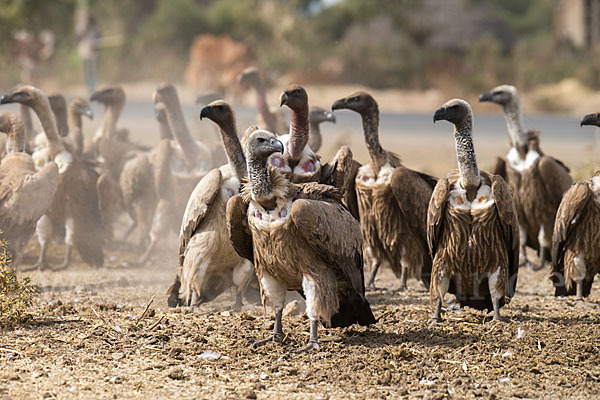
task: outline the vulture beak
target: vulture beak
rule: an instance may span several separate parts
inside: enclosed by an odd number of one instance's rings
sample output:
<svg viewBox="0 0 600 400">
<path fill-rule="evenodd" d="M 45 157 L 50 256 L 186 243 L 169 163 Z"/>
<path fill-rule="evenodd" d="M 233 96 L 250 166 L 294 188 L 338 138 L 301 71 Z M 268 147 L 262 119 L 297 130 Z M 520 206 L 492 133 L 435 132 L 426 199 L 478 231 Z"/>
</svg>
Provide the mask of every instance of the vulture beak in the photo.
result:
<svg viewBox="0 0 600 400">
<path fill-rule="evenodd" d="M 12 92 L 14 93 L 9 93 L 4 95 L 0 97 L 0 104 L 5 105 L 3 104 L 7 104 L 19 102 L 20 99 L 21 101 L 22 93 L 20 92 Z"/>
<path fill-rule="evenodd" d="M 347 100 L 345 97 L 334 102 L 331 107 L 332 111 L 333 111 L 346 108 Z"/>
<path fill-rule="evenodd" d="M 2 105 L 10 103 L 10 94 L 8 95 L 4 95 L 0 97 L 0 104 L 2 104 Z"/>
<path fill-rule="evenodd" d="M 282 153 L 284 152 L 284 147 L 282 143 L 282 142 L 275 138 L 271 138 L 269 142 L 270 146 L 277 152 Z"/>
<path fill-rule="evenodd" d="M 152 100 L 154 104 L 158 104 L 156 103 L 160 102 L 160 96 L 157 91 L 155 91 L 152 96 Z"/>
<path fill-rule="evenodd" d="M 88 117 L 92 121 L 94 116 L 92 110 L 90 108 L 86 108 L 84 112 L 84 115 Z"/>
<path fill-rule="evenodd" d="M 593 113 L 584 116 L 580 123 L 580 126 L 588 125 L 589 126 L 600 126 L 600 121 L 598 113 Z"/>
<path fill-rule="evenodd" d="M 280 107 L 287 104 L 287 103 L 289 99 L 289 91 L 285 91 L 281 94 L 280 99 Z"/>
<path fill-rule="evenodd" d="M 211 114 L 212 110 L 212 106 L 209 105 L 202 108 L 200 114 L 200 120 L 207 117 Z"/>
<path fill-rule="evenodd" d="M 325 118 L 324 121 L 326 121 L 331 122 L 335 124 L 336 122 L 336 118 L 333 112 L 327 112 L 327 110 L 324 114 Z"/>
<path fill-rule="evenodd" d="M 433 122 L 435 123 L 437 121 L 445 119 L 446 109 L 445 107 L 442 107 L 435 111 L 435 112 L 433 116 Z"/>
<path fill-rule="evenodd" d="M 479 102 L 491 102 L 493 98 L 492 92 L 483 92 L 479 97 Z"/>
</svg>

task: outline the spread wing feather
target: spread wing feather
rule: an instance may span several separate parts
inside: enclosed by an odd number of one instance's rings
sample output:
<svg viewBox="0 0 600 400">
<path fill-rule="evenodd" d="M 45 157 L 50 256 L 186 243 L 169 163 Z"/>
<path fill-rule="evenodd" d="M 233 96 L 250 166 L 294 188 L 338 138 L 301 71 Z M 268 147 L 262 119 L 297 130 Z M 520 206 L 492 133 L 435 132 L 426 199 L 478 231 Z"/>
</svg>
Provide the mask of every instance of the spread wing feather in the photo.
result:
<svg viewBox="0 0 600 400">
<path fill-rule="evenodd" d="M 180 242 L 179 251 L 179 255 L 180 265 L 183 265 L 183 261 L 186 247 L 197 228 L 199 227 L 209 211 L 212 204 L 220 191 L 222 180 L 222 176 L 220 170 L 216 168 L 212 170 L 203 177 L 194 189 L 188 200 L 181 226 L 179 242 Z"/>
<path fill-rule="evenodd" d="M 240 256 L 254 263 L 253 244 L 252 235 L 249 229 L 247 215 L 248 203 L 244 201 L 243 195 L 236 195 L 229 199 L 226 209 L 227 225 L 230 239 L 235 250 Z"/>
</svg>

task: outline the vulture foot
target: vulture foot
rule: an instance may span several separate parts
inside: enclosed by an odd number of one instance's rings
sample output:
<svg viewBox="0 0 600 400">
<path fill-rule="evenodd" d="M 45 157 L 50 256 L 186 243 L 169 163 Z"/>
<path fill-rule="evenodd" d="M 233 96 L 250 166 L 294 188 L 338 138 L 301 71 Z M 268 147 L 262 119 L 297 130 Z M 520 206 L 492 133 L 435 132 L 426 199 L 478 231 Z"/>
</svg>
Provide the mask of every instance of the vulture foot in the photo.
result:
<svg viewBox="0 0 600 400">
<path fill-rule="evenodd" d="M 317 350 L 321 349 L 320 348 L 320 346 L 317 341 L 309 341 L 307 345 L 304 347 L 297 349 L 291 350 L 291 353 L 303 353 L 308 352 L 314 349 Z"/>
<path fill-rule="evenodd" d="M 38 271 L 47 270 L 54 270 L 54 268 L 45 260 L 38 260 L 31 268 L 27 269 L 23 269 L 23 271 L 40 270 Z"/>
<path fill-rule="evenodd" d="M 434 325 L 441 324 L 443 321 L 444 320 L 440 317 L 436 317 L 434 316 L 428 320 L 428 322 L 430 325 Z"/>
<path fill-rule="evenodd" d="M 442 318 L 441 317 L 442 299 L 440 298 L 439 297 L 436 303 L 436 308 L 433 315 L 429 321 L 430 324 L 438 324 L 443 322 Z"/>
<path fill-rule="evenodd" d="M 266 344 L 270 342 L 282 343 L 284 339 L 284 337 L 283 333 L 275 333 L 270 335 L 266 338 L 261 340 L 256 341 L 252 344 L 252 348 L 255 349 Z"/>
<path fill-rule="evenodd" d="M 379 261 L 373 268 L 369 279 L 367 284 L 366 287 L 370 289 L 375 289 L 375 282 L 376 276 L 380 267 L 381 263 Z"/>
</svg>

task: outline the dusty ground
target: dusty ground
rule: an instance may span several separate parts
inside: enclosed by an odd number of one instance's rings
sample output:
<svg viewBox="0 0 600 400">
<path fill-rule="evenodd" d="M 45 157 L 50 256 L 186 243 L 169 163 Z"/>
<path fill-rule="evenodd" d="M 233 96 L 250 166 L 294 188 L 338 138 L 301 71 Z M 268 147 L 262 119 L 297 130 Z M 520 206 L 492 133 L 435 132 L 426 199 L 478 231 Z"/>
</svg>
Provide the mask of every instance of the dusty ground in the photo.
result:
<svg viewBox="0 0 600 400">
<path fill-rule="evenodd" d="M 108 264 L 114 265 L 98 271 L 80 264 L 64 272 L 32 272 L 31 276 L 42 292 L 35 302 L 33 320 L 15 330 L 3 330 L 0 337 L 0 397 L 11 398 L 171 398 L 318 398 L 451 397 L 588 398 L 600 395 L 600 283 L 596 281 L 591 298 L 584 302 L 550 296 L 552 289 L 545 272 L 520 271 L 518 293 L 513 302 L 503 310 L 507 323 L 489 322 L 489 317 L 471 309 L 460 310 L 449 302 L 443 325 L 431 326 L 428 321 L 432 308 L 421 285 L 412 280 L 407 293 L 396 292 L 397 282 L 388 270 L 377 281 L 378 289 L 367 294 L 379 323 L 367 328 L 355 326 L 345 329 L 320 330 L 321 350 L 301 355 L 287 353 L 307 341 L 308 320 L 301 316 L 284 317 L 284 326 L 288 337 L 283 345 L 269 344 L 257 350 L 250 349 L 251 342 L 267 335 L 272 324 L 271 313 L 264 314 L 260 306 L 246 305 L 241 312 L 231 311 L 232 297 L 229 293 L 222 294 L 216 302 L 204 305 L 194 314 L 166 309 L 165 290 L 173 276 L 173 260 L 161 260 L 141 269 L 118 265 L 135 257 L 131 254 L 118 251 Z M 57 245 L 53 251 L 53 263 L 58 264 L 60 249 Z"/>
</svg>

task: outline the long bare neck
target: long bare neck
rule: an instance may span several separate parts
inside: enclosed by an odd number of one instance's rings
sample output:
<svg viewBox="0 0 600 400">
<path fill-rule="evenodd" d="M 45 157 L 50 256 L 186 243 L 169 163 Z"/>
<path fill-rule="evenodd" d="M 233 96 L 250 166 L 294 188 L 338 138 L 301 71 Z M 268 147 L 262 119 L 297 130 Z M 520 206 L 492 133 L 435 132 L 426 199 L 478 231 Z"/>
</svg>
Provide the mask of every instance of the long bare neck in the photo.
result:
<svg viewBox="0 0 600 400">
<path fill-rule="evenodd" d="M 308 104 L 303 104 L 302 106 L 295 109 L 291 109 L 290 130 L 290 137 L 288 147 L 289 160 L 293 161 L 297 161 L 301 158 L 302 153 L 308 142 L 309 136 L 309 109 Z"/>
<path fill-rule="evenodd" d="M 69 134 L 75 142 L 76 145 L 79 152 L 83 152 L 84 142 L 82 123 L 82 117 L 80 113 L 75 110 L 75 107 L 69 107 L 68 120 L 69 118 L 69 124 L 71 128 Z"/>
<path fill-rule="evenodd" d="M 271 111 L 268 105 L 266 98 L 266 90 L 263 83 L 261 79 L 256 79 L 258 80 L 254 83 L 254 87 L 256 92 L 256 102 L 259 113 L 266 124 L 268 129 L 274 133 L 277 128 L 276 117 Z"/>
<path fill-rule="evenodd" d="M 521 106 L 519 98 L 515 98 L 510 103 L 503 107 L 505 118 L 512 143 L 512 145 L 520 150 L 527 147 L 528 139 L 526 131 L 523 127 Z M 522 154 L 523 158 L 524 154 Z"/>
<path fill-rule="evenodd" d="M 229 164 L 236 177 L 240 180 L 248 176 L 246 161 L 237 133 L 235 121 L 232 115 L 230 119 L 219 125 L 221 137 L 223 141 L 225 150 Z"/>
<path fill-rule="evenodd" d="M 385 151 L 380 144 L 378 131 L 379 119 L 379 113 L 378 108 L 375 106 L 361 114 L 362 116 L 363 129 L 365 142 L 371 161 L 375 166 L 377 170 L 388 162 L 387 155 Z"/>
<path fill-rule="evenodd" d="M 103 123 L 102 136 L 106 138 L 114 138 L 115 136 L 117 123 L 124 106 L 123 102 L 119 102 L 115 104 L 111 103 L 107 105 L 106 111 Z"/>
<path fill-rule="evenodd" d="M 322 145 L 322 137 L 320 129 L 320 123 L 315 121 L 310 121 L 310 128 L 308 144 L 309 146 L 314 152 L 318 152 Z"/>
<path fill-rule="evenodd" d="M 24 152 L 25 148 L 25 135 L 24 126 L 21 120 L 16 117 L 11 119 L 9 132 L 6 132 L 8 136 L 6 144 L 6 150 L 7 154 L 10 154 L 18 152 Z"/>
<path fill-rule="evenodd" d="M 19 104 L 19 109 L 22 121 L 24 126 L 25 142 L 28 143 L 31 141 L 34 136 L 33 122 L 32 120 L 31 111 L 30 107 L 23 104 Z"/>
<path fill-rule="evenodd" d="M 62 149 L 62 147 L 54 115 L 51 110 L 50 104 L 46 96 L 40 98 L 33 104 L 32 109 L 36 112 L 48 141 L 49 146 L 50 156 L 53 159 Z"/>
<path fill-rule="evenodd" d="M 173 140 L 173 135 L 170 127 L 167 120 L 159 120 L 158 122 L 160 139 L 163 140 L 167 139 L 168 140 Z"/>
<path fill-rule="evenodd" d="M 454 134 L 457 158 L 461 184 L 467 192 L 467 196 L 471 202 L 480 186 L 480 176 L 473 144 L 472 136 L 473 118 L 469 115 L 463 120 L 461 124 L 455 126 Z"/>
<path fill-rule="evenodd" d="M 198 146 L 192 137 L 185 121 L 181 105 L 178 98 L 177 94 L 174 94 L 174 98 L 166 103 L 165 102 L 167 116 L 173 135 L 179 144 L 186 160 L 186 161 L 190 167 L 195 168 L 198 163 L 197 157 L 199 152 Z"/>
<path fill-rule="evenodd" d="M 259 202 L 263 201 L 267 201 L 273 198 L 273 190 L 271 185 L 269 173 L 267 167 L 267 160 L 257 160 L 250 155 L 248 159 L 248 163 L 247 165 L 249 182 L 253 199 Z"/>
</svg>

